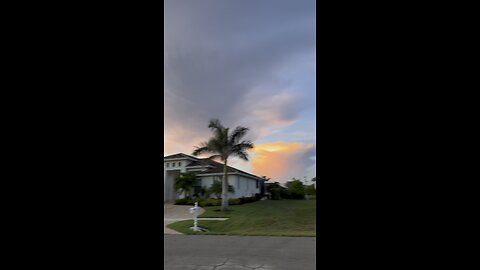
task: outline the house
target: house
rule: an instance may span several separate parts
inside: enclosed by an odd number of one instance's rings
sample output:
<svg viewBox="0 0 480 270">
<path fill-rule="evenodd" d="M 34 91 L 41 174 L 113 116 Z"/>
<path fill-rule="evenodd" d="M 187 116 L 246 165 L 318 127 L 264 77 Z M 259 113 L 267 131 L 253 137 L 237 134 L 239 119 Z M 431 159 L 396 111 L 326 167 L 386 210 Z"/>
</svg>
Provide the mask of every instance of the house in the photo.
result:
<svg viewBox="0 0 480 270">
<path fill-rule="evenodd" d="M 278 187 L 284 190 L 288 189 L 287 187 L 283 185 L 278 182 L 274 182 L 272 183 L 265 183 L 265 190 L 266 190 L 265 194 L 266 198 L 272 198 L 272 194 L 270 192 L 270 188 L 273 187 Z"/>
<path fill-rule="evenodd" d="M 269 185 L 270 186 L 277 186 L 285 190 L 289 188 L 285 186 L 278 182 L 274 182 L 272 183 L 266 183 L 265 185 L 268 190 Z"/>
<path fill-rule="evenodd" d="M 164 157 L 164 202 L 170 202 L 183 197 L 183 194 L 178 194 L 174 189 L 174 179 L 182 173 L 189 172 L 195 172 L 197 179 L 197 183 L 195 189 L 202 187 L 208 188 L 212 185 L 214 181 L 221 181 L 223 177 L 224 165 L 221 163 L 205 158 L 198 158 L 181 153 L 177 154 Z M 265 179 L 240 170 L 229 166 L 227 166 L 228 178 L 229 185 L 234 187 L 235 193 L 229 193 L 228 198 L 251 197 L 265 189 L 264 186 Z"/>
</svg>

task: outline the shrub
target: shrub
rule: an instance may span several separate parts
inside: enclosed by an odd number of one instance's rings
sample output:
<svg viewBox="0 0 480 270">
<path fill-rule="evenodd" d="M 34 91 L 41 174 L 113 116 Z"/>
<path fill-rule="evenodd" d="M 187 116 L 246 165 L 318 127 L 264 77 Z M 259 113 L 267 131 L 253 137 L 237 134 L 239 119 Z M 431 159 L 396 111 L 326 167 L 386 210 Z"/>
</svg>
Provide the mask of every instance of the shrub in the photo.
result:
<svg viewBox="0 0 480 270">
<path fill-rule="evenodd" d="M 311 186 L 306 186 L 305 190 L 305 194 L 308 195 L 316 195 L 316 190 L 314 186 L 315 185 L 309 185 Z"/>
<path fill-rule="evenodd" d="M 244 204 L 247 203 L 252 202 L 252 201 L 251 197 L 241 197 L 240 199 L 239 197 L 240 204 Z"/>
<path fill-rule="evenodd" d="M 198 206 L 202 207 L 202 205 L 205 200 L 204 198 L 198 198 L 194 201 L 198 202 Z"/>
<path fill-rule="evenodd" d="M 229 205 L 240 205 L 241 203 L 240 199 L 229 199 Z"/>
<path fill-rule="evenodd" d="M 282 189 L 278 187 L 274 188 L 273 187 L 270 191 L 271 196 L 270 199 L 275 200 L 279 200 L 281 199 L 281 195 Z"/>
<path fill-rule="evenodd" d="M 182 198 L 184 199 L 179 199 L 175 200 L 175 205 L 194 205 L 194 201 L 192 199 L 188 198 Z"/>
<path fill-rule="evenodd" d="M 214 206 L 221 206 L 221 204 L 222 200 L 220 199 L 209 199 L 211 202 L 213 207 Z"/>
<path fill-rule="evenodd" d="M 245 197 L 242 197 L 238 198 L 238 199 L 241 205 L 242 204 L 246 203 L 246 198 Z"/>
<path fill-rule="evenodd" d="M 220 181 L 214 181 L 212 185 L 207 191 L 208 194 L 212 194 L 216 196 L 217 198 L 221 198 L 222 192 L 222 182 Z M 235 193 L 235 190 L 233 186 L 232 185 L 228 185 L 228 192 L 231 193 Z"/>
<path fill-rule="evenodd" d="M 283 197 L 288 197 L 286 193 L 283 190 L 283 189 L 278 182 L 274 182 L 276 183 L 269 184 L 266 188 L 266 189 L 270 194 L 270 199 L 273 200 L 280 200 L 282 197 L 282 192 L 283 194 L 284 192 Z"/>
<path fill-rule="evenodd" d="M 199 201 L 199 205 L 200 207 L 215 206 L 220 206 L 221 204 L 221 199 L 217 199 L 207 198 L 209 199 L 204 199 Z"/>
<path fill-rule="evenodd" d="M 188 200 L 186 199 L 179 199 L 175 200 L 174 204 L 177 205 L 185 205 L 186 201 Z"/>
<path fill-rule="evenodd" d="M 237 199 L 240 201 L 240 204 L 251 203 L 257 201 L 259 201 L 261 199 L 261 195 L 259 194 L 254 195 L 256 196 L 250 197 L 242 197 Z"/>
<path fill-rule="evenodd" d="M 281 189 L 280 192 L 280 198 L 285 199 L 290 199 L 292 198 L 291 193 L 288 189 Z"/>
<path fill-rule="evenodd" d="M 199 206 L 200 205 L 200 201 L 203 199 L 196 199 L 186 198 L 182 198 L 184 199 L 179 199 L 175 200 L 175 205 L 192 205 L 192 206 L 196 203 L 194 202 L 199 202 Z"/>
<path fill-rule="evenodd" d="M 201 207 L 211 206 L 211 205 L 208 201 L 208 199 L 201 199 L 203 200 L 199 200 L 198 205 Z"/>
</svg>

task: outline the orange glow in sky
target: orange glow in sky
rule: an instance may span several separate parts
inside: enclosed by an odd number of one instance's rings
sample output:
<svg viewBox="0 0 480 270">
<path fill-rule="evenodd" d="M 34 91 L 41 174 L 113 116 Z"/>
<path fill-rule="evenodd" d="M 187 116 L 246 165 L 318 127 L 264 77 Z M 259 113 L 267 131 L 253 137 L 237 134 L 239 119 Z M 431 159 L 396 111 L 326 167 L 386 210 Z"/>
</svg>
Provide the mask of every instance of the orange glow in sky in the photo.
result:
<svg viewBox="0 0 480 270">
<path fill-rule="evenodd" d="M 306 160 L 305 153 L 314 152 L 315 145 L 300 143 L 274 142 L 275 143 L 257 144 L 253 150 L 254 157 L 252 159 L 251 163 L 253 174 L 261 176 L 266 176 L 273 179 L 275 181 L 284 182 L 291 179 L 290 177 L 295 177 L 300 178 L 307 173 L 303 171 L 305 168 L 305 164 Z M 316 154 L 313 153 L 310 155 L 314 156 Z M 312 165 L 314 162 L 312 159 Z"/>
</svg>

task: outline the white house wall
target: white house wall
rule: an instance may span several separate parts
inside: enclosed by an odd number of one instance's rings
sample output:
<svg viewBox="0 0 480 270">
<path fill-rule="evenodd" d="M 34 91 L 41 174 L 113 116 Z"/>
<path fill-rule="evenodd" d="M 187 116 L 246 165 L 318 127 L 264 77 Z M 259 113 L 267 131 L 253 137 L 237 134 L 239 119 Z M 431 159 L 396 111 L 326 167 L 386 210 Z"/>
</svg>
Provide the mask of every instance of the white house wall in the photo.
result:
<svg viewBox="0 0 480 270">
<path fill-rule="evenodd" d="M 228 196 L 230 198 L 251 197 L 260 192 L 261 180 L 259 180 L 259 185 L 257 189 L 256 184 L 256 179 L 254 179 L 237 174 L 231 174 L 228 178 L 229 185 L 233 186 L 235 190 L 235 194 L 229 193 Z M 179 159 L 177 160 L 169 160 L 164 162 L 164 198 L 166 199 L 168 193 L 166 189 L 173 189 L 173 180 L 171 176 L 170 178 L 167 172 L 178 171 L 182 173 L 188 172 L 186 166 L 191 163 L 191 160 L 185 159 Z M 202 186 L 209 188 L 213 183 L 215 179 L 221 181 L 222 177 L 221 175 L 211 175 L 207 176 L 201 176 Z M 181 198 L 184 196 L 181 195 L 176 198 Z M 193 168 L 189 170 L 196 172 Z M 173 163 L 175 163 L 175 167 L 173 167 Z M 167 168 L 167 162 L 169 165 Z M 173 193 L 173 190 L 169 191 Z M 179 167 L 179 163 L 181 164 Z"/>
<path fill-rule="evenodd" d="M 201 178 L 202 180 L 202 186 L 208 188 L 212 185 L 214 180 L 213 181 L 213 176 L 205 176 Z"/>
<path fill-rule="evenodd" d="M 235 193 L 229 193 L 228 196 L 230 198 L 251 197 L 260 192 L 261 188 L 260 190 L 261 181 L 259 181 L 259 185 L 257 189 L 256 184 L 256 180 L 246 177 L 240 175 L 232 174 L 234 175 L 229 175 L 228 179 L 229 185 L 233 186 L 235 190 Z M 208 188 L 212 185 L 214 181 L 221 181 L 222 176 L 202 176 L 202 186 Z"/>
<path fill-rule="evenodd" d="M 168 161 L 164 162 L 164 169 L 165 171 L 169 171 L 180 170 L 181 173 L 185 173 L 186 172 L 186 168 L 184 167 L 191 161 L 185 160 L 178 160 L 174 161 Z M 175 167 L 173 167 L 173 163 L 175 163 Z M 169 165 L 169 167 L 167 167 L 167 162 Z M 178 165 L 181 164 L 180 166 Z"/>
<path fill-rule="evenodd" d="M 171 194 L 169 193 L 174 193 L 173 183 L 174 179 L 171 177 L 169 177 L 168 172 L 176 171 L 180 171 L 180 173 L 184 173 L 187 171 L 186 170 L 185 166 L 191 162 L 187 159 L 184 159 L 180 160 L 164 161 L 164 202 L 168 200 Z M 173 167 L 173 163 L 175 163 L 175 167 Z M 167 168 L 167 164 L 168 162 L 169 166 Z M 174 196 L 177 197 L 179 196 Z"/>
<path fill-rule="evenodd" d="M 260 181 L 257 189 L 256 184 L 256 180 L 243 176 L 239 175 L 235 175 L 235 181 L 234 185 L 236 193 L 236 198 L 245 197 L 251 197 L 258 193 L 260 193 L 260 185 L 261 185 Z M 232 183 L 233 185 L 233 180 Z"/>
</svg>

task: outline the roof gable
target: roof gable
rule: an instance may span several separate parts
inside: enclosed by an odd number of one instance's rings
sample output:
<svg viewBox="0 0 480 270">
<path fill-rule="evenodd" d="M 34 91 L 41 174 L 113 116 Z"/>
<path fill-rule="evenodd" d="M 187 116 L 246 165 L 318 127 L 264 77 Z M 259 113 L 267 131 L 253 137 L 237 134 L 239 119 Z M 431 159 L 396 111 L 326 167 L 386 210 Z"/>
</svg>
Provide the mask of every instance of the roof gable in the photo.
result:
<svg viewBox="0 0 480 270">
<path fill-rule="evenodd" d="M 177 154 L 171 155 L 164 157 L 164 160 L 169 159 L 189 159 L 198 160 L 198 158 L 181 153 L 179 153 Z"/>
<path fill-rule="evenodd" d="M 203 159 L 198 162 L 193 162 L 196 164 L 206 164 L 203 166 L 209 166 L 211 167 L 206 170 L 201 172 L 201 174 L 214 174 L 223 173 L 224 171 L 224 164 L 215 161 L 207 158 Z M 257 178 L 264 179 L 260 177 L 243 171 L 227 165 L 227 172 L 230 173 L 240 173 L 255 178 Z M 202 166 L 200 165 L 195 165 L 198 166 Z"/>
<path fill-rule="evenodd" d="M 164 160 L 177 159 L 189 159 L 194 160 L 186 166 L 186 168 L 199 167 L 205 167 L 205 170 L 199 173 L 199 175 L 204 174 L 214 174 L 223 173 L 224 167 L 223 169 L 224 164 L 220 163 L 208 158 L 198 158 L 181 153 L 164 157 Z M 243 171 L 232 167 L 227 165 L 227 173 L 238 173 L 243 174 L 249 176 L 253 178 L 263 179 L 263 178 Z"/>
</svg>

